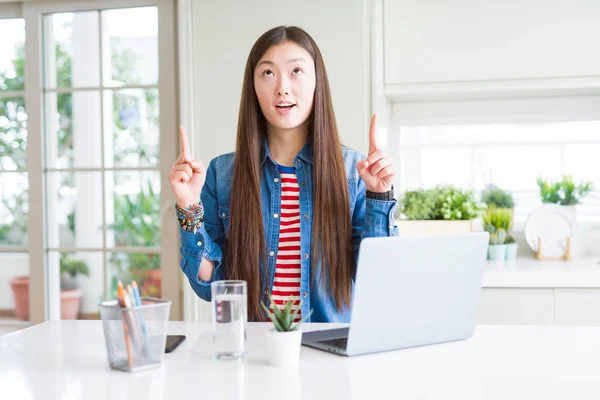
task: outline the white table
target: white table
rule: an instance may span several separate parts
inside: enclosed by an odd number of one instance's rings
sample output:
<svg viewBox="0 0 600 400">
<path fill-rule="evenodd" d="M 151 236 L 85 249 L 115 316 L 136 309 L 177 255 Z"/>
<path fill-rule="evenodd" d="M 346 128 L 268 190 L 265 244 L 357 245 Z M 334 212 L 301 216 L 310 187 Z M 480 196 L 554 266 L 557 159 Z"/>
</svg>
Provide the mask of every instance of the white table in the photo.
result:
<svg viewBox="0 0 600 400">
<path fill-rule="evenodd" d="M 217 361 L 212 356 L 211 325 L 195 323 L 170 322 L 169 334 L 187 334 L 187 339 L 175 352 L 165 355 L 164 364 L 160 369 L 134 374 L 111 370 L 108 366 L 100 321 L 58 321 L 43 323 L 0 338 L 0 397 L 4 399 L 225 399 L 391 399 L 575 399 L 598 398 L 600 394 L 600 328 L 586 327 L 549 327 L 479 326 L 470 340 L 349 358 L 342 357 L 303 347 L 299 367 L 287 370 L 271 367 L 266 362 L 263 333 L 270 326 L 265 324 L 248 324 L 248 358 L 243 361 Z M 305 330 L 322 329 L 324 324 L 305 324 Z"/>
</svg>

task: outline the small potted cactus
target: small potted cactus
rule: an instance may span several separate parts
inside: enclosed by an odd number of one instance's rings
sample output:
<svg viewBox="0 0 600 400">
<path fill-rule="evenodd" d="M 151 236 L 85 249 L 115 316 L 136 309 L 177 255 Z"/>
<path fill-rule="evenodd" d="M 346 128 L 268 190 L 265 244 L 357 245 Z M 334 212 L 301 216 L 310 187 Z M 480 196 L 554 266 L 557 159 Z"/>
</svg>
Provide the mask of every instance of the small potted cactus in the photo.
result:
<svg viewBox="0 0 600 400">
<path fill-rule="evenodd" d="M 299 328 L 301 324 L 309 318 L 312 313 L 312 310 L 299 321 L 294 323 L 297 315 L 301 308 L 300 306 L 294 307 L 295 300 L 287 300 L 284 304 L 282 308 L 276 307 L 272 295 L 269 295 L 269 300 L 273 307 L 271 311 L 261 300 L 261 306 L 267 313 L 275 328 L 268 330 L 266 338 L 270 364 L 276 366 L 292 366 L 298 364 L 301 345 L 302 332 Z"/>
<path fill-rule="evenodd" d="M 506 252 L 505 259 L 509 261 L 515 260 L 517 257 L 518 245 L 514 237 L 510 235 L 507 235 L 505 239 Z"/>
<path fill-rule="evenodd" d="M 506 257 L 506 246 L 505 242 L 511 223 L 513 213 L 511 209 L 503 208 L 489 208 L 484 216 L 484 229 L 490 233 L 490 238 L 488 250 L 488 259 L 495 261 L 503 261 Z"/>
</svg>

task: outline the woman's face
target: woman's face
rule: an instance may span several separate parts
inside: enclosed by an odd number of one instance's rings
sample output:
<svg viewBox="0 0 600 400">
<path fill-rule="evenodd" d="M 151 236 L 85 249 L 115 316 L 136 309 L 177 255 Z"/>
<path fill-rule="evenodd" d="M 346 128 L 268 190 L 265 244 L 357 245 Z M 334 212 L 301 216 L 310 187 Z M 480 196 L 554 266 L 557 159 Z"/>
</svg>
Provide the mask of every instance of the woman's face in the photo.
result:
<svg viewBox="0 0 600 400">
<path fill-rule="evenodd" d="M 287 130 L 296 128 L 304 123 L 308 118 L 312 110 L 316 82 L 314 62 L 309 53 L 294 42 L 287 41 L 277 45 L 271 46 L 259 61 L 254 73 L 254 86 L 262 112 L 269 124 L 280 130 Z"/>
</svg>

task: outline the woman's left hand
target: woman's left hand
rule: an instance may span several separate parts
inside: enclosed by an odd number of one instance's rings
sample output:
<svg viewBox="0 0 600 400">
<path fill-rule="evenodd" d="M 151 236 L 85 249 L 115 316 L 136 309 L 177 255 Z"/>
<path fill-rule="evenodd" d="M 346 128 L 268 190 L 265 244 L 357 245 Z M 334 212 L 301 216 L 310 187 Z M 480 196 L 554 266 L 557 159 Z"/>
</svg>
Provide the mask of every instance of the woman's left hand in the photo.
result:
<svg viewBox="0 0 600 400">
<path fill-rule="evenodd" d="M 383 150 L 378 147 L 376 134 L 377 132 L 377 126 L 376 115 L 373 115 L 371 122 L 369 136 L 369 153 L 367 159 L 359 162 L 356 165 L 359 174 L 366 184 L 367 190 L 380 193 L 386 192 L 391 190 L 396 171 L 394 163 Z"/>
</svg>

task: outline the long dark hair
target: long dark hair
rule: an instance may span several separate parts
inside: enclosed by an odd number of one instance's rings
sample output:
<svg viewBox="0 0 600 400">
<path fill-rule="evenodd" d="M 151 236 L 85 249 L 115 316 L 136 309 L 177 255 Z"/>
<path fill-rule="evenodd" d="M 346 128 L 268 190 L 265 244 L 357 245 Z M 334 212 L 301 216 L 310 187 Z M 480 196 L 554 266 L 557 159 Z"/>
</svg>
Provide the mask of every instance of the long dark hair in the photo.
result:
<svg viewBox="0 0 600 400">
<path fill-rule="evenodd" d="M 325 66 L 318 46 L 305 31 L 297 27 L 279 26 L 264 33 L 252 47 L 246 64 L 239 113 L 234 174 L 231 200 L 230 227 L 228 235 L 229 247 L 225 273 L 228 279 L 239 279 L 247 281 L 248 295 L 248 314 L 250 320 L 264 320 L 264 315 L 259 304 L 267 291 L 266 269 L 260 280 L 259 261 L 266 267 L 266 249 L 263 223 L 260 186 L 261 172 L 261 149 L 267 133 L 267 123 L 258 103 L 253 80 L 257 63 L 270 47 L 286 41 L 294 42 L 308 52 L 314 61 L 316 77 L 316 85 L 312 112 L 309 118 L 309 137 L 313 144 L 314 172 L 312 176 L 313 185 L 312 268 L 313 281 L 331 291 L 338 311 L 349 306 L 351 297 L 352 257 L 351 241 L 352 230 L 348 189 L 342 154 Z M 319 258 L 323 261 L 318 283 L 316 280 L 316 265 Z"/>
</svg>

